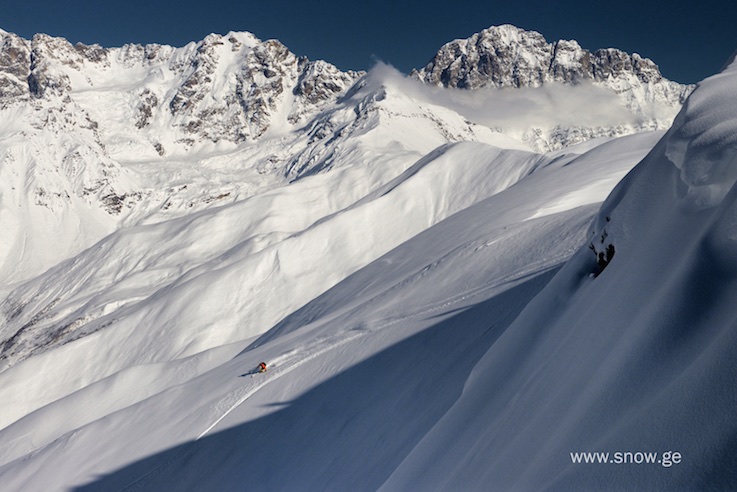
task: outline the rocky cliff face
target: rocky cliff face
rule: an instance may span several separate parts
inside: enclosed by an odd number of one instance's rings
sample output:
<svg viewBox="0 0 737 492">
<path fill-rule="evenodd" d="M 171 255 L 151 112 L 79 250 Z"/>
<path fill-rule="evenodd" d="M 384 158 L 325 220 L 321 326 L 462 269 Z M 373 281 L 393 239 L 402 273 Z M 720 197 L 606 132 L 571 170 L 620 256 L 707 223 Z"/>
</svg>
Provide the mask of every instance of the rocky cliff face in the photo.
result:
<svg viewBox="0 0 737 492">
<path fill-rule="evenodd" d="M 4 33 L 1 38 L 0 51 L 0 101 L 20 97 L 28 93 L 28 80 L 30 69 L 30 50 L 27 42 L 18 36 L 10 33 Z"/>
</svg>

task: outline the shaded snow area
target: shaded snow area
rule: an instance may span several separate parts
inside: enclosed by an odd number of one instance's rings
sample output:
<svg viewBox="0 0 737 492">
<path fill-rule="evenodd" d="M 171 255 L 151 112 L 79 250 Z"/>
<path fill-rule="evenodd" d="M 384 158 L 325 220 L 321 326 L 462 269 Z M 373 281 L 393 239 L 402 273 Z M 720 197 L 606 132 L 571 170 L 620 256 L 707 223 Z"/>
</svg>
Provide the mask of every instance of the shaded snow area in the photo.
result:
<svg viewBox="0 0 737 492">
<path fill-rule="evenodd" d="M 734 457 L 737 452 L 737 394 L 735 390 L 737 322 L 734 299 L 737 294 L 735 157 L 737 65 L 733 64 L 722 73 L 701 82 L 671 129 L 652 151 L 614 190 L 597 216 L 589 234 L 595 249 L 612 244 L 616 253 L 601 273 L 589 248 L 580 249 L 494 343 L 473 369 L 462 395 L 384 484 L 385 490 L 420 489 L 481 489 L 490 483 L 501 489 L 551 490 L 734 490 L 737 486 Z M 661 465 L 572 464 L 570 452 L 611 452 L 623 451 L 679 452 L 681 463 L 667 467 Z"/>
<path fill-rule="evenodd" d="M 151 46 L 90 54 L 93 46 L 68 51 L 108 62 L 78 73 L 88 58 L 42 75 L 60 82 L 28 102 L 0 105 L 18 124 L 0 120 L 0 223 L 10 239 L 0 242 L 0 272 L 10 280 L 0 286 L 0 490 L 7 491 L 68 490 L 289 490 L 481 491 L 492 490 L 737 490 L 737 357 L 737 190 L 737 62 L 697 85 L 670 129 L 629 134 L 636 124 L 543 153 L 524 138 L 524 122 L 540 108 L 547 125 L 562 125 L 582 108 L 560 117 L 560 108 L 602 100 L 601 118 L 628 119 L 598 85 L 469 91 L 424 86 L 380 65 L 369 74 L 343 73 L 327 64 L 297 58 L 276 42 L 234 33 L 180 49 Z M 243 137 L 233 128 L 208 125 L 225 114 L 237 122 L 252 102 L 265 111 Z M 152 103 L 147 110 L 128 94 L 134 85 Z M 253 88 L 240 104 L 222 95 Z M 173 93 L 164 82 L 190 80 Z M 21 52 L 25 42 L 0 31 Z M 129 112 L 145 118 L 134 131 Z M 37 123 L 55 113 L 58 126 Z M 232 139 L 214 141 L 213 128 Z"/>
</svg>

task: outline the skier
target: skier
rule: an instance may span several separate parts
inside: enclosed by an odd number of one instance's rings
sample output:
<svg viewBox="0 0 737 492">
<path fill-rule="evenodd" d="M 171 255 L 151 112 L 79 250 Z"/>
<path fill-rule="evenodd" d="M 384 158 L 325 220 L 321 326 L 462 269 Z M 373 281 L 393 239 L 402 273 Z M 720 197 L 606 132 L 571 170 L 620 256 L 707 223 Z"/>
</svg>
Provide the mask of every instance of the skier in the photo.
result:
<svg viewBox="0 0 737 492">
<path fill-rule="evenodd" d="M 266 364 L 265 362 L 261 362 L 258 367 L 258 372 L 261 373 L 266 372 L 267 368 Z"/>
</svg>

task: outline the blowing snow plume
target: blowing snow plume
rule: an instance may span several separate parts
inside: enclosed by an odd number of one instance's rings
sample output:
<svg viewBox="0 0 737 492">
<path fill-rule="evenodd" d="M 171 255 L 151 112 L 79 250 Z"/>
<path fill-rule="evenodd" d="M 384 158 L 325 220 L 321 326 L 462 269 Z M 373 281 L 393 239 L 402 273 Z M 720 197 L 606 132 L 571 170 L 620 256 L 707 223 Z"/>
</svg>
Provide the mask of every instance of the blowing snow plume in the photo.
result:
<svg viewBox="0 0 737 492">
<path fill-rule="evenodd" d="M 368 80 L 377 83 L 384 83 L 396 87 L 403 93 L 426 104 L 442 106 L 461 115 L 470 122 L 487 127 L 525 142 L 536 150 L 544 151 L 565 146 L 595 137 L 624 135 L 647 129 L 667 128 L 679 108 L 662 102 L 652 101 L 635 105 L 635 97 L 625 92 L 619 93 L 605 85 L 581 79 L 577 84 L 550 82 L 537 86 L 510 88 L 485 87 L 472 90 L 429 85 L 403 75 L 390 66 L 380 63 L 368 73 Z"/>
<path fill-rule="evenodd" d="M 502 490 L 736 490 L 737 472 L 733 462 L 737 449 L 736 393 L 733 380 L 737 371 L 737 309 L 733 306 L 737 290 L 737 188 L 735 182 L 737 115 L 737 64 L 732 63 L 724 72 L 701 82 L 676 120 L 676 124 L 645 159 L 611 193 L 590 230 L 590 243 L 597 252 L 616 247 L 616 254 L 597 277 L 597 257 L 586 246 L 578 252 L 493 345 L 472 372 L 462 397 L 413 451 L 384 486 L 385 490 L 481 490 L 490 486 Z"/>
</svg>

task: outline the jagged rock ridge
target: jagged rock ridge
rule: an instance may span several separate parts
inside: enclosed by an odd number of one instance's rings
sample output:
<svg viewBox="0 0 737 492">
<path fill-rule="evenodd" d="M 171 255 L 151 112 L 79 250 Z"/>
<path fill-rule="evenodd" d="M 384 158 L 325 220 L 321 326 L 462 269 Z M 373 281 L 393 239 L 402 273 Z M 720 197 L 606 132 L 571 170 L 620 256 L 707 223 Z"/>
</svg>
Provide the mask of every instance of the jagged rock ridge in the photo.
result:
<svg viewBox="0 0 737 492">
<path fill-rule="evenodd" d="M 581 47 L 575 40 L 560 40 L 549 44 L 539 32 L 523 30 L 508 24 L 489 28 L 466 39 L 456 40 L 443 46 L 429 63 L 421 69 L 412 71 L 412 76 L 428 83 L 441 86 L 474 89 L 489 87 L 536 87 L 549 82 L 574 83 L 585 80 L 608 84 L 625 78 L 632 86 L 636 80 L 643 84 L 662 84 L 663 94 L 675 103 L 681 103 L 688 92 L 688 87 L 665 79 L 654 62 L 635 53 L 631 55 L 615 48 L 599 49 L 592 52 Z"/>
<path fill-rule="evenodd" d="M 182 129 L 184 134 L 216 142 L 222 140 L 237 142 L 257 139 L 272 125 L 271 119 L 285 101 L 292 104 L 288 112 L 290 123 L 298 123 L 346 90 L 363 73 L 351 71 L 344 72 L 323 61 L 314 62 L 293 54 L 277 40 L 260 41 L 248 33 L 230 33 L 224 37 L 213 33 L 201 41 L 178 49 L 159 45 L 127 45 L 121 48 L 103 48 L 98 45 L 73 45 L 64 39 L 38 33 L 29 41 L 11 33 L 3 33 L 0 45 L 0 101 L 5 105 L 34 98 L 64 97 L 70 93 L 100 88 L 111 84 L 117 68 L 140 76 L 144 88 L 136 92 L 138 100 L 133 106 L 139 110 L 134 124 L 141 130 L 150 123 L 152 118 L 168 118 L 171 125 Z M 162 78 L 168 81 L 166 89 L 158 92 L 150 86 Z M 163 106 L 168 111 L 156 111 Z"/>
</svg>

